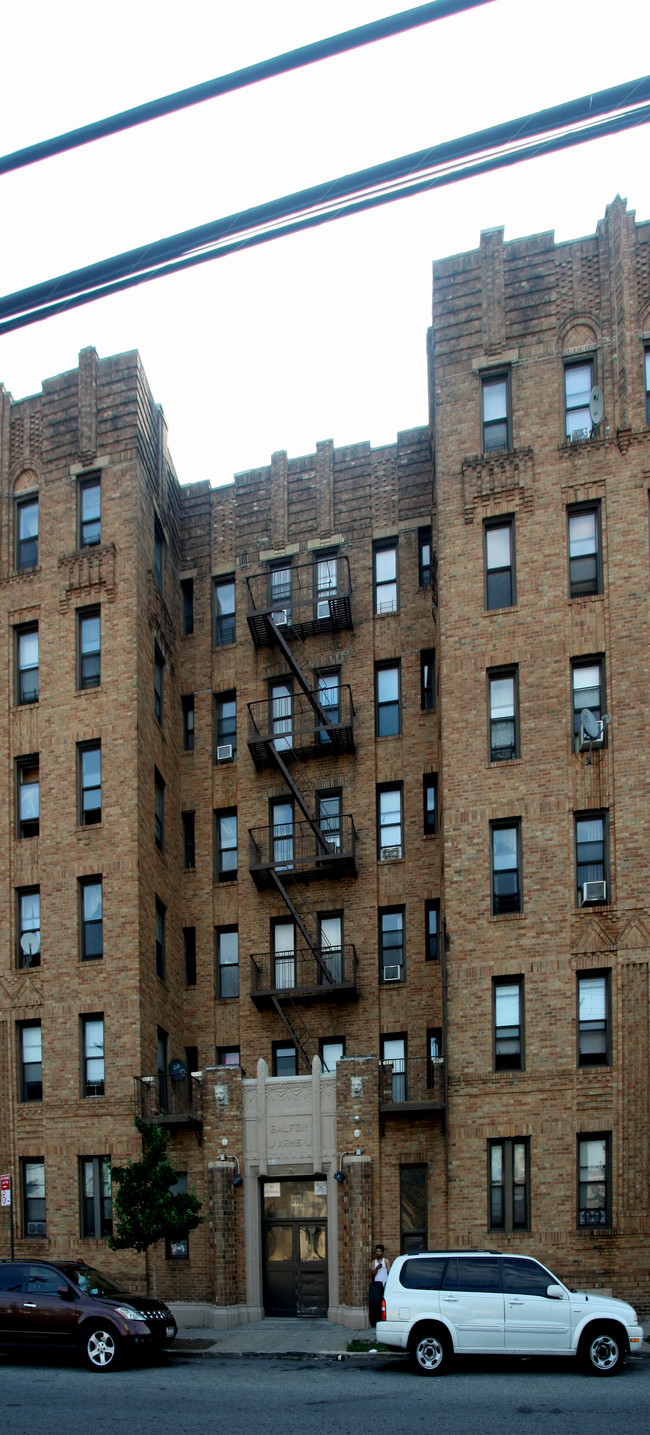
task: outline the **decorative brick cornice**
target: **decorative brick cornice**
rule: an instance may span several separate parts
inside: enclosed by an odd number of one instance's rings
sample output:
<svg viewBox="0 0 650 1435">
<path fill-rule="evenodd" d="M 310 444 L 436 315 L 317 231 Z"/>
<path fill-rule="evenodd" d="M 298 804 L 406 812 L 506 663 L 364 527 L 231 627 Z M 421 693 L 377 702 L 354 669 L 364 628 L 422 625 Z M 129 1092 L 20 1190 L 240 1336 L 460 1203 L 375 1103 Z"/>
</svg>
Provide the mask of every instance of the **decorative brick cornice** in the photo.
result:
<svg viewBox="0 0 650 1435">
<path fill-rule="evenodd" d="M 114 601 L 116 596 L 116 548 L 114 544 L 78 550 L 71 554 L 61 556 L 58 561 L 58 565 L 61 582 L 59 597 L 59 607 L 61 612 L 66 612 L 71 602 L 96 590 L 98 598 L 102 590 L 109 603 Z"/>
<path fill-rule="evenodd" d="M 532 511 L 534 500 L 533 494 L 534 472 L 533 449 L 529 447 L 518 450 L 505 451 L 489 455 L 469 457 L 463 461 L 461 470 L 463 489 L 463 500 L 465 524 L 473 523 L 477 509 L 486 508 L 495 500 L 506 500 L 517 508 L 526 511 Z"/>
</svg>

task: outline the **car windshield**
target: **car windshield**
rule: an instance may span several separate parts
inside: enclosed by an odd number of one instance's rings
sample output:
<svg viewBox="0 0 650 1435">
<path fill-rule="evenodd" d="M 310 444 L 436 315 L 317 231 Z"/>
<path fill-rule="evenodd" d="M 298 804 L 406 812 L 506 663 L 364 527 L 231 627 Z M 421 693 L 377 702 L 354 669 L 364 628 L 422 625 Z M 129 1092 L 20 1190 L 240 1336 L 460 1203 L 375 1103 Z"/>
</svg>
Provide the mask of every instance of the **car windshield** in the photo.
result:
<svg viewBox="0 0 650 1435">
<path fill-rule="evenodd" d="M 74 1265 L 62 1265 L 61 1269 L 73 1284 L 77 1285 L 82 1292 L 91 1296 L 108 1296 L 125 1293 L 125 1289 L 109 1277 L 90 1267 Z"/>
</svg>

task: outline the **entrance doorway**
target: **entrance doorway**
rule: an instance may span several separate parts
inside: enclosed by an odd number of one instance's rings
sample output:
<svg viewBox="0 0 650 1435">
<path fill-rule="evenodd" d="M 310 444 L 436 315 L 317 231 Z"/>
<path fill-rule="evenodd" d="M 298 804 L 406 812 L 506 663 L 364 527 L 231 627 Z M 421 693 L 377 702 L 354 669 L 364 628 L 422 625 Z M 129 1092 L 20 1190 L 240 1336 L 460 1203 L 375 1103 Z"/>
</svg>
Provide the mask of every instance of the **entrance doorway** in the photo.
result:
<svg viewBox="0 0 650 1435">
<path fill-rule="evenodd" d="M 265 1315 L 273 1317 L 323 1318 L 327 1316 L 328 1299 L 327 1252 L 327 1184 L 325 1179 L 302 1180 L 284 1178 L 262 1183 L 262 1241 Z"/>
</svg>

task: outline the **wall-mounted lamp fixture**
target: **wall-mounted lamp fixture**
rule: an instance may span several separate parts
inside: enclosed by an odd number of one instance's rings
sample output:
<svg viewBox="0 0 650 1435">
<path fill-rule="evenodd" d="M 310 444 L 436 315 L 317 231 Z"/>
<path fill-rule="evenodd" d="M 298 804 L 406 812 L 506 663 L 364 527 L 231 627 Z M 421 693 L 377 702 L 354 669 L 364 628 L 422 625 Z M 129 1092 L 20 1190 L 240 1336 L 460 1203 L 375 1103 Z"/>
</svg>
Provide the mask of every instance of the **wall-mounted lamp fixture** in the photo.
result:
<svg viewBox="0 0 650 1435">
<path fill-rule="evenodd" d="M 345 1156 L 349 1156 L 355 1153 L 349 1151 L 345 1151 L 341 1153 L 338 1170 L 333 1173 L 333 1179 L 340 1184 L 346 1179 L 342 1169 L 342 1161 Z"/>
<path fill-rule="evenodd" d="M 240 1172 L 239 1161 L 237 1157 L 233 1155 L 232 1159 L 236 1162 L 237 1166 L 237 1171 L 233 1177 L 233 1186 L 235 1189 L 243 1184 L 243 1177 Z"/>
</svg>

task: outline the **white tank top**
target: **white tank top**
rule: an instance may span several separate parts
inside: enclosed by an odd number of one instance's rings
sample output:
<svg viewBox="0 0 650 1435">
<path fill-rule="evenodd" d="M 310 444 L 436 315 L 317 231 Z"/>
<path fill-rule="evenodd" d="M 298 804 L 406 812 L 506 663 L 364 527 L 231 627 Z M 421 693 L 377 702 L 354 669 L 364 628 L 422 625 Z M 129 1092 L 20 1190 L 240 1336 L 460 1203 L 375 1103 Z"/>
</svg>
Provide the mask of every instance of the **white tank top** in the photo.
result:
<svg viewBox="0 0 650 1435">
<path fill-rule="evenodd" d="M 379 1282 L 385 1285 L 387 1280 L 387 1274 L 388 1274 L 386 1266 L 385 1259 L 382 1259 L 381 1263 L 375 1271 L 374 1280 Z"/>
</svg>

